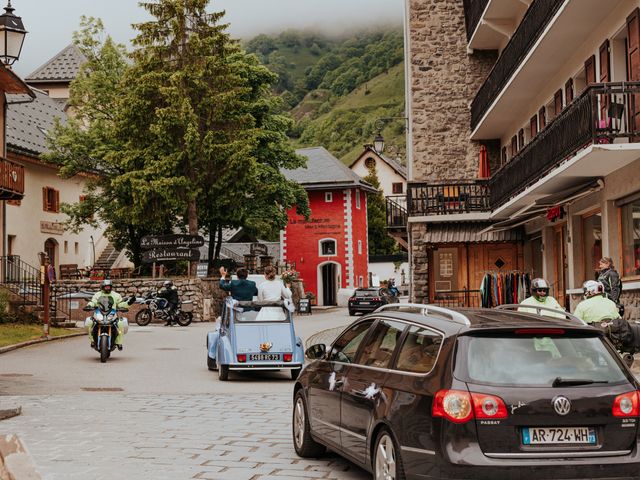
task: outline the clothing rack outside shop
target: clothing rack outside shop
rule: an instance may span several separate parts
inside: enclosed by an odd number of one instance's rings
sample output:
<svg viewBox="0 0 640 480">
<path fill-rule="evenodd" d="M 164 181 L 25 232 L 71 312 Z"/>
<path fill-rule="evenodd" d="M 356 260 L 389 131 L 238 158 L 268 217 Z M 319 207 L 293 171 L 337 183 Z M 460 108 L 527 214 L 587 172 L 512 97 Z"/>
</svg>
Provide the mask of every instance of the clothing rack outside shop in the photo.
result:
<svg viewBox="0 0 640 480">
<path fill-rule="evenodd" d="M 480 286 L 481 307 L 486 308 L 491 308 L 500 305 L 507 304 L 520 303 L 530 295 L 530 288 L 533 275 L 533 270 L 528 271 L 516 269 L 504 271 L 498 270 L 485 270 Z"/>
</svg>

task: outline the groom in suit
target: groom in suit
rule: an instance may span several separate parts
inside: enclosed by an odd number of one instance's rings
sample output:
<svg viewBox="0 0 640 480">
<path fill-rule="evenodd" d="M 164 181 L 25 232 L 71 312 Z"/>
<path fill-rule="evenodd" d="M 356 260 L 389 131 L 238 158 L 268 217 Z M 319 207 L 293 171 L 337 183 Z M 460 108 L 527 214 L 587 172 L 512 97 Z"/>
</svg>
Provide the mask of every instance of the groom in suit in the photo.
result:
<svg viewBox="0 0 640 480">
<path fill-rule="evenodd" d="M 257 286 L 255 282 L 247 279 L 248 273 L 246 269 L 242 268 L 237 270 L 236 274 L 239 280 L 226 280 L 227 270 L 221 266 L 219 271 L 221 276 L 220 283 L 220 288 L 225 291 L 230 292 L 232 297 L 236 300 L 241 301 L 252 301 L 254 296 L 258 294 Z"/>
</svg>

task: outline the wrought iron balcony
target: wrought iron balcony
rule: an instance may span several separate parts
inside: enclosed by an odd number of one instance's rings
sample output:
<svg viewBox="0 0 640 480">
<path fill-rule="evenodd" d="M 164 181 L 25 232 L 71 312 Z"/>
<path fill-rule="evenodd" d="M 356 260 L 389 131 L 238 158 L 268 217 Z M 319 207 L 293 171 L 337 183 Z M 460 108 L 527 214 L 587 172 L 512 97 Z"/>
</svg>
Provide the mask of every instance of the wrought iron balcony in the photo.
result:
<svg viewBox="0 0 640 480">
<path fill-rule="evenodd" d="M 471 127 L 474 131 L 483 117 L 517 69 L 560 7 L 567 0 L 535 0 L 531 5 L 507 45 L 502 51 L 500 56 L 484 83 L 479 90 L 471 105 Z M 483 3 L 478 0 L 473 2 L 466 0 L 472 3 Z"/>
<path fill-rule="evenodd" d="M 24 194 L 24 168 L 23 166 L 0 157 L 0 200 L 18 200 L 23 198 Z"/>
<path fill-rule="evenodd" d="M 413 216 L 445 215 L 478 212 L 484 212 L 489 210 L 489 192 L 486 180 L 456 180 L 437 183 L 409 183 L 407 200 L 408 204 L 408 215 Z"/>
<path fill-rule="evenodd" d="M 640 104 L 640 82 L 622 82 L 597 84 L 590 86 L 575 100 L 567 107 L 519 152 L 492 177 L 489 183 L 491 206 L 494 210 L 514 196 L 549 173 L 553 169 L 582 149 L 592 144 L 604 144 L 632 142 L 640 142 L 640 119 L 638 115 Z"/>
<path fill-rule="evenodd" d="M 407 225 L 407 196 L 405 195 L 386 196 L 386 220 L 387 228 L 396 229 L 404 229 Z"/>
<path fill-rule="evenodd" d="M 485 10 L 489 0 L 464 0 L 464 7 L 467 36 L 467 41 L 470 40 Z"/>
</svg>

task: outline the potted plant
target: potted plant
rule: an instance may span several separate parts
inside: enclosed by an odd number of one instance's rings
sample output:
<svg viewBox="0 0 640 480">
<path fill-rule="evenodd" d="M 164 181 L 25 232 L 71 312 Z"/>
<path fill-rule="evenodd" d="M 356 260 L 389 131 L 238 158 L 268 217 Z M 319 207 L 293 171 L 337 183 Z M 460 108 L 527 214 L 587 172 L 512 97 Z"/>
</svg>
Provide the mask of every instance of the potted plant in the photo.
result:
<svg viewBox="0 0 640 480">
<path fill-rule="evenodd" d="M 285 271 L 281 274 L 281 278 L 285 285 L 292 285 L 295 281 L 299 279 L 299 272 L 296 271 L 292 269 L 290 269 Z"/>
<path fill-rule="evenodd" d="M 105 273 L 103 270 L 99 270 L 93 269 L 90 273 L 90 280 L 103 280 L 105 277 Z"/>
<path fill-rule="evenodd" d="M 306 292 L 305 297 L 309 299 L 311 305 L 316 305 L 316 297 L 314 293 L 312 292 Z"/>
</svg>

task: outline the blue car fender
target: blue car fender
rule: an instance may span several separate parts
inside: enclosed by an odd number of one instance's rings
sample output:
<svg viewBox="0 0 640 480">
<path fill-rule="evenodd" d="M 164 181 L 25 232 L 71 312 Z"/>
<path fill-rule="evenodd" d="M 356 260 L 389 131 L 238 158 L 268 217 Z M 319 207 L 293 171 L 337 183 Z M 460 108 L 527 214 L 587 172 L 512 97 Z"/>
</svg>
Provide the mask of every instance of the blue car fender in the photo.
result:
<svg viewBox="0 0 640 480">
<path fill-rule="evenodd" d="M 223 335 L 218 338 L 216 358 L 218 365 L 227 365 L 235 362 L 235 358 L 233 349 L 231 343 L 231 339 L 229 335 Z"/>
<path fill-rule="evenodd" d="M 217 346 L 219 338 L 219 332 L 220 331 L 216 330 L 212 332 L 208 332 L 207 337 L 207 342 L 208 356 L 213 359 L 217 359 Z"/>
</svg>

